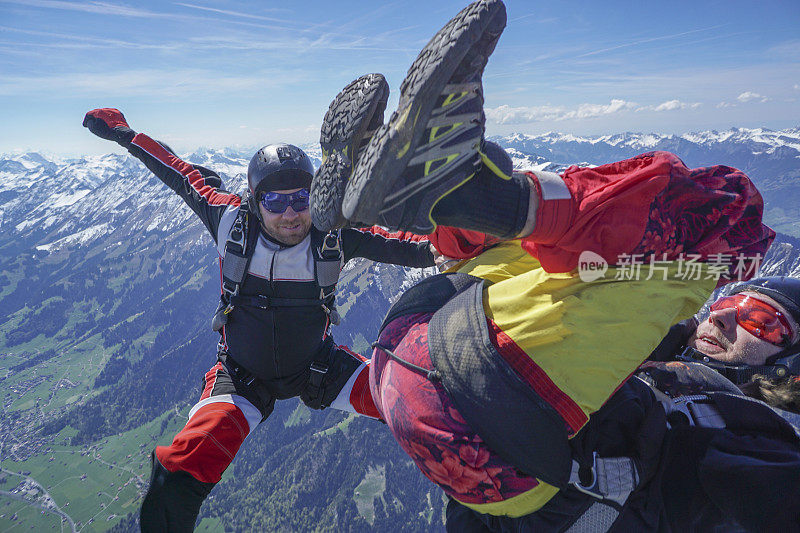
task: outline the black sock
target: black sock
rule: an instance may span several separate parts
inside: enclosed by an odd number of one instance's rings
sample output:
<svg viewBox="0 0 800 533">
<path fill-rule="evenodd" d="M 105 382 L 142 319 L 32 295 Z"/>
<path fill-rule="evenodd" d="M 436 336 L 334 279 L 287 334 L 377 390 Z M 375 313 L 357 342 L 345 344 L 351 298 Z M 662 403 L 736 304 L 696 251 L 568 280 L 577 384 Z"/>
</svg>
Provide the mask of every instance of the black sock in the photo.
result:
<svg viewBox="0 0 800 533">
<path fill-rule="evenodd" d="M 515 238 L 523 229 L 527 220 L 530 186 L 527 177 L 522 174 L 513 174 L 511 160 L 502 148 L 492 142 L 485 142 L 483 151 L 502 173 L 511 176 L 510 180 L 498 176 L 491 166 L 484 162 L 479 172 L 475 176 L 440 200 L 433 209 L 432 217 L 438 224 L 488 233 L 506 239 Z"/>
</svg>

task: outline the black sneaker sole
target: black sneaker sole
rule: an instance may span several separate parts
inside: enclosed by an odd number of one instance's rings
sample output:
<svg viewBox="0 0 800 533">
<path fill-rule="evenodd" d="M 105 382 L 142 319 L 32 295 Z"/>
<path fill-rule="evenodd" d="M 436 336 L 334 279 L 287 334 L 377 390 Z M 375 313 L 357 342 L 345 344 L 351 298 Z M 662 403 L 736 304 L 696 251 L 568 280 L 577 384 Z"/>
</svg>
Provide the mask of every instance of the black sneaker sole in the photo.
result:
<svg viewBox="0 0 800 533">
<path fill-rule="evenodd" d="M 436 202 L 445 194 L 462 183 L 472 175 L 461 172 L 443 173 L 419 183 L 406 183 L 403 174 L 410 161 L 415 158 L 416 148 L 425 142 L 423 138 L 430 118 L 440 96 L 464 59 L 469 55 L 473 70 L 483 69 L 506 23 L 506 8 L 500 0 L 482 0 L 469 5 L 444 26 L 423 49 L 410 68 L 401 88 L 401 95 L 397 111 L 393 113 L 389 123 L 378 130 L 361 156 L 345 193 L 342 212 L 346 218 L 419 233 L 431 233 L 436 226 L 430 215 Z M 484 124 L 480 120 L 474 136 L 474 144 L 454 163 L 473 165 L 483 132 Z"/>
<path fill-rule="evenodd" d="M 389 87 L 383 75 L 376 73 L 362 76 L 350 83 L 338 94 L 330 105 L 321 127 L 320 142 L 323 154 L 322 162 L 313 179 L 310 194 L 311 215 L 313 224 L 322 231 L 328 231 L 345 225 L 347 221 L 342 214 L 342 202 L 347 182 L 351 175 L 363 140 L 383 124 L 383 115 L 389 95 Z"/>
</svg>

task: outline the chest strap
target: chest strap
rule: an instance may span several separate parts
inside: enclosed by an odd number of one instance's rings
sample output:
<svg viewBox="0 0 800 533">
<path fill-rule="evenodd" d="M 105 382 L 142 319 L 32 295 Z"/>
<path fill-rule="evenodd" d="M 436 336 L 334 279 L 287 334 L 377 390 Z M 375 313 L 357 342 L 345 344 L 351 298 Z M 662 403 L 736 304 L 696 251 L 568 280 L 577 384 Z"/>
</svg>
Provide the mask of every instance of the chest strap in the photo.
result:
<svg viewBox="0 0 800 533">
<path fill-rule="evenodd" d="M 290 298 L 266 296 L 258 295 L 254 296 L 238 295 L 230 296 L 230 306 L 239 306 L 239 305 L 264 309 L 286 307 L 318 307 L 324 304 L 324 300 L 311 298 Z"/>
</svg>

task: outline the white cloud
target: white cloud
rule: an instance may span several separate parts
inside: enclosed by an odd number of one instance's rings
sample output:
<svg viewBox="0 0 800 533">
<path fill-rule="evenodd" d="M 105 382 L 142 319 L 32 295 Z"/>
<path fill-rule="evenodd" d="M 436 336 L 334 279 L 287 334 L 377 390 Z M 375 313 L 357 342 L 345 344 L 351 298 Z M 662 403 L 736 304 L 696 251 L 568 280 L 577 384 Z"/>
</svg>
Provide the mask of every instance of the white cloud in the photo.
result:
<svg viewBox="0 0 800 533">
<path fill-rule="evenodd" d="M 618 99 L 612 99 L 611 103 L 607 105 L 587 104 L 581 104 L 577 111 L 569 112 L 565 118 L 589 118 L 617 113 L 618 112 L 633 108 L 637 105 L 632 102 L 628 102 Z"/>
<path fill-rule="evenodd" d="M 577 108 L 569 109 L 562 106 L 553 106 L 513 107 L 506 105 L 484 109 L 488 120 L 497 124 L 517 124 L 560 121 L 575 119 L 589 119 L 621 113 L 627 111 L 633 111 L 637 112 L 646 111 L 660 112 L 678 110 L 695 109 L 701 106 L 699 102 L 689 103 L 674 99 L 655 105 L 638 106 L 638 104 L 620 99 L 612 99 L 609 104 L 580 104 Z"/>
<path fill-rule="evenodd" d="M 794 84 L 793 89 L 798 90 L 800 90 L 800 84 Z"/>
<path fill-rule="evenodd" d="M 511 107 L 507 105 L 502 105 L 496 108 L 485 108 L 487 119 L 498 124 L 510 124 L 527 123 L 543 121 L 560 121 L 574 119 L 587 119 L 610 115 L 636 108 L 636 104 L 619 99 L 612 99 L 609 104 L 594 104 L 584 103 L 573 109 L 569 109 L 559 106 Z"/>
<path fill-rule="evenodd" d="M 770 99 L 764 96 L 754 92 L 750 91 L 745 91 L 740 94 L 736 99 L 739 103 L 747 103 L 753 101 L 758 101 L 764 103 L 770 100 Z M 728 102 L 722 101 L 716 105 L 716 108 L 729 108 L 736 107 L 739 105 L 735 102 Z"/>
<path fill-rule="evenodd" d="M 749 91 L 747 91 L 740 94 L 736 99 L 743 103 L 749 102 L 754 100 L 758 100 L 763 103 L 768 101 L 769 99 L 757 93 Z"/>
<path fill-rule="evenodd" d="M 676 99 L 666 101 L 660 104 L 656 105 L 643 106 L 636 109 L 636 111 L 653 111 L 657 112 L 688 109 L 695 109 L 701 106 L 702 104 L 698 102 L 692 103 L 686 103 Z"/>
</svg>

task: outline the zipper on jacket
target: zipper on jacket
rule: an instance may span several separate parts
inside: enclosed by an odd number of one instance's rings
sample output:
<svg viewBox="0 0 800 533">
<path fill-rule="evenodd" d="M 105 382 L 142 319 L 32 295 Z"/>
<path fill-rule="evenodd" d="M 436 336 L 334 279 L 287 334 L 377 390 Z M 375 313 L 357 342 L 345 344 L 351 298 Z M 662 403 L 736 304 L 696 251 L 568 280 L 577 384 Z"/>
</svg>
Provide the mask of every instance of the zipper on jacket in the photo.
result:
<svg viewBox="0 0 800 533">
<path fill-rule="evenodd" d="M 273 354 L 276 378 L 280 375 L 279 371 L 277 337 L 275 312 L 274 308 L 270 308 L 272 327 L 272 338 Z M 276 296 L 274 281 L 274 269 L 276 257 L 281 248 L 279 248 L 273 252 L 271 260 L 269 275 L 269 280 L 272 296 Z"/>
</svg>

